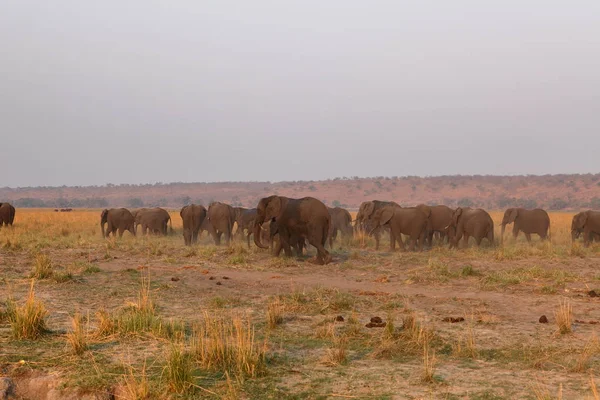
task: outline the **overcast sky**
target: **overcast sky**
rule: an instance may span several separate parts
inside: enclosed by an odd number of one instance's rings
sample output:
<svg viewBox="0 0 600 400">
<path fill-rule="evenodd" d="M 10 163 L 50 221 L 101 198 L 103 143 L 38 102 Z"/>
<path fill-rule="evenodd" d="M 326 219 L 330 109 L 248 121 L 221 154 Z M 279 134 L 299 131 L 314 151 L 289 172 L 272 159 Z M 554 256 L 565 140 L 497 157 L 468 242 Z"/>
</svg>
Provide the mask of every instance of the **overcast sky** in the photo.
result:
<svg viewBox="0 0 600 400">
<path fill-rule="evenodd" d="M 77 185 L 187 181 L 311 180 L 348 176 L 472 174 L 530 174 L 599 172 L 600 168 L 600 1 L 475 1 L 255 0 L 122 1 L 4 0 L 0 13 L 0 170 L 0 186 Z"/>
</svg>

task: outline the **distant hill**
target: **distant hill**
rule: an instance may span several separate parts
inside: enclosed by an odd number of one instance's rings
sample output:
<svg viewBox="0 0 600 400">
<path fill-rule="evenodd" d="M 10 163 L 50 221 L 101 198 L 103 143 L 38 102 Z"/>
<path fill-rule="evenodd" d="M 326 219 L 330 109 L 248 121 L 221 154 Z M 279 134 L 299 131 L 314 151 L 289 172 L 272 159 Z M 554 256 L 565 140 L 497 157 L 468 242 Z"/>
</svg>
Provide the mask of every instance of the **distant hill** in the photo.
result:
<svg viewBox="0 0 600 400">
<path fill-rule="evenodd" d="M 569 175 L 517 176 L 470 176 L 408 177 L 338 178 L 320 181 L 259 182 L 183 183 L 129 185 L 107 185 L 103 186 L 0 188 L 0 201 L 9 201 L 17 207 L 79 207 L 94 208 L 122 206 L 126 207 L 159 206 L 177 208 L 192 202 L 207 205 L 212 201 L 221 201 L 247 207 L 254 207 L 260 198 L 273 194 L 278 194 L 294 198 L 309 196 L 316 197 L 331 206 L 340 205 L 349 208 L 358 208 L 361 202 L 374 199 L 393 200 L 403 205 L 415 205 L 421 203 L 482 207 L 488 209 L 501 209 L 512 206 L 541 207 L 551 210 L 600 209 L 600 174 L 574 174 Z"/>
</svg>

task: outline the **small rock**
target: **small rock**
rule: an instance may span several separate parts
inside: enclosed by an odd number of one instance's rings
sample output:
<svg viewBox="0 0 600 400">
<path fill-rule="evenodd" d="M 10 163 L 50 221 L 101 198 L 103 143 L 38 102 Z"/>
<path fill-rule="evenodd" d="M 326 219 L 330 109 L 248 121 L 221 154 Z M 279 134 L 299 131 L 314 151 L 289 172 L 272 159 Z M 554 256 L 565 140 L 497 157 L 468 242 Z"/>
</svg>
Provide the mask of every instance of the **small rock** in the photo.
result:
<svg viewBox="0 0 600 400">
<path fill-rule="evenodd" d="M 544 315 L 542 315 L 539 319 L 539 323 L 548 323 L 548 320 L 546 316 Z"/>
<path fill-rule="evenodd" d="M 376 324 L 380 324 L 384 321 L 379 317 L 372 317 L 370 320 L 371 323 Z"/>
<path fill-rule="evenodd" d="M 456 323 L 465 321 L 464 317 L 445 317 L 444 319 L 443 317 L 443 322 L 445 322 Z"/>
<path fill-rule="evenodd" d="M 336 316 L 335 319 L 336 322 L 344 322 L 344 317 L 340 315 L 338 316 Z"/>
<path fill-rule="evenodd" d="M 221 285 L 223 284 L 219 281 L 215 283 L 217 284 L 215 285 Z"/>
<path fill-rule="evenodd" d="M 592 290 L 588 292 L 588 295 L 591 297 L 596 297 L 599 295 L 593 290 Z"/>
<path fill-rule="evenodd" d="M 365 325 L 368 328 L 382 328 L 386 326 L 387 325 L 386 322 L 377 323 L 371 322 Z"/>
<path fill-rule="evenodd" d="M 231 279 L 230 278 L 226 276 L 223 276 L 222 279 L 227 280 Z"/>
<path fill-rule="evenodd" d="M 209 280 L 213 280 L 217 279 L 213 276 L 209 277 Z"/>
<path fill-rule="evenodd" d="M 180 279 L 179 277 L 173 277 L 172 276 L 171 281 L 175 281 L 174 282 L 181 280 Z"/>
</svg>

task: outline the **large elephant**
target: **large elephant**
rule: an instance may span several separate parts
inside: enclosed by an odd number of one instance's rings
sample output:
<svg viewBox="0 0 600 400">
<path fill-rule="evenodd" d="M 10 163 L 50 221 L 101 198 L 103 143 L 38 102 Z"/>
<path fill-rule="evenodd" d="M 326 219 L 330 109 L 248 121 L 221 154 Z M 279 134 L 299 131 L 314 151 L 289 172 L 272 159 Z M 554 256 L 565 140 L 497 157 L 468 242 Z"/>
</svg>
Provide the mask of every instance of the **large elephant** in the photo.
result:
<svg viewBox="0 0 600 400">
<path fill-rule="evenodd" d="M 143 208 L 133 211 L 132 214 L 134 218 L 134 227 L 137 232 L 138 225 L 142 225 L 142 234 L 147 234 L 148 232 L 166 235 L 168 234 L 168 227 L 171 222 L 171 232 L 173 231 L 172 226 L 171 217 L 167 211 L 159 207 L 153 208 Z"/>
<path fill-rule="evenodd" d="M 531 244 L 531 234 L 538 234 L 542 240 L 547 239 L 550 231 L 550 219 L 548 213 L 542 209 L 536 209 L 530 210 L 523 208 L 510 208 L 505 211 L 501 225 L 501 241 L 503 244 L 505 228 L 507 224 L 513 223 L 513 235 L 515 240 L 521 231 L 525 234 L 527 241 Z"/>
<path fill-rule="evenodd" d="M 352 219 L 351 215 L 346 209 L 339 207 L 332 208 L 328 207 L 328 209 L 331 219 L 330 229 L 329 236 L 329 244 L 330 248 L 333 248 L 333 243 L 337 236 L 338 230 L 341 234 L 342 240 L 351 238 L 353 234 Z"/>
<path fill-rule="evenodd" d="M 331 262 L 331 256 L 324 246 L 327 241 L 331 220 L 327 207 L 320 201 L 311 197 L 306 197 L 299 199 L 293 199 L 281 196 L 275 195 L 261 199 L 257 207 L 257 214 L 254 227 L 254 240 L 256 245 L 261 248 L 269 248 L 260 242 L 260 229 L 264 223 L 274 220 L 277 224 L 279 236 L 286 256 L 291 256 L 291 248 L 292 238 L 304 238 L 317 249 L 316 263 L 325 264 Z"/>
<path fill-rule="evenodd" d="M 104 209 L 101 214 L 101 228 L 103 237 L 108 237 L 112 233 L 115 237 L 116 232 L 119 231 L 119 237 L 122 237 L 124 231 L 129 231 L 134 236 L 136 236 L 136 232 L 134 228 L 134 218 L 131 212 L 124 208 L 114 208 L 112 209 Z M 107 224 L 106 233 L 103 225 Z"/>
<path fill-rule="evenodd" d="M 444 205 L 429 206 L 424 204 L 416 205 L 416 208 L 420 209 L 427 215 L 429 220 L 426 241 L 431 246 L 433 242 L 434 234 L 438 234 L 442 242 L 442 244 L 446 235 L 446 227 L 450 224 L 452 216 L 453 210 Z"/>
<path fill-rule="evenodd" d="M 207 211 L 205 207 L 201 205 L 191 204 L 183 207 L 180 212 L 183 223 L 183 233 L 185 245 L 189 246 L 197 243 L 199 231 L 207 215 Z"/>
<path fill-rule="evenodd" d="M 581 212 L 573 216 L 571 230 L 572 239 L 573 241 L 579 237 L 582 232 L 583 234 L 585 247 L 589 246 L 590 242 L 597 239 L 600 234 L 600 212 L 596 211 L 588 210 L 589 211 Z"/>
<path fill-rule="evenodd" d="M 402 250 L 406 249 L 402 240 L 402 234 L 410 236 L 410 250 L 414 250 L 417 245 L 422 251 L 429 221 L 428 215 L 421 210 L 415 207 L 404 208 L 394 204 L 389 204 L 378 209 L 371 218 L 373 223 L 372 227 L 372 231 L 383 226 L 389 226 L 390 230 L 390 251 L 394 251 L 396 242 L 398 242 Z"/>
<path fill-rule="evenodd" d="M 453 213 L 451 221 L 447 228 L 450 240 L 450 248 L 457 247 L 460 240 L 464 235 L 465 247 L 468 247 L 468 240 L 472 235 L 475 239 L 479 247 L 483 238 L 487 238 L 491 245 L 494 246 L 494 226 L 492 218 L 487 211 L 480 209 L 463 208 L 459 207 Z"/>
<path fill-rule="evenodd" d="M 235 222 L 235 211 L 230 205 L 219 202 L 214 202 L 209 205 L 208 212 L 208 217 L 211 224 L 214 229 L 215 233 L 213 237 L 216 245 L 220 245 L 222 235 L 225 235 L 226 244 L 229 245 L 232 237 L 233 226 Z"/>
<path fill-rule="evenodd" d="M 238 235 L 241 237 L 246 236 L 248 248 L 250 248 L 250 237 L 252 233 L 255 219 L 257 214 L 255 208 L 249 209 L 239 207 L 234 208 L 235 217 L 235 221 L 237 225 L 236 235 Z"/>
<path fill-rule="evenodd" d="M 370 232 L 374 236 L 376 243 L 376 250 L 378 250 L 382 227 L 372 223 L 372 218 L 375 212 L 383 207 L 390 205 L 400 206 L 397 203 L 377 200 L 373 200 L 364 202 L 361 204 L 356 218 L 354 227 L 355 231 Z M 386 225 L 383 229 L 387 227 Z"/>
<path fill-rule="evenodd" d="M 0 201 L 0 227 L 4 225 L 8 226 L 9 225 L 13 225 L 14 220 L 16 212 L 15 208 L 10 203 L 6 202 L 2 203 Z"/>
</svg>

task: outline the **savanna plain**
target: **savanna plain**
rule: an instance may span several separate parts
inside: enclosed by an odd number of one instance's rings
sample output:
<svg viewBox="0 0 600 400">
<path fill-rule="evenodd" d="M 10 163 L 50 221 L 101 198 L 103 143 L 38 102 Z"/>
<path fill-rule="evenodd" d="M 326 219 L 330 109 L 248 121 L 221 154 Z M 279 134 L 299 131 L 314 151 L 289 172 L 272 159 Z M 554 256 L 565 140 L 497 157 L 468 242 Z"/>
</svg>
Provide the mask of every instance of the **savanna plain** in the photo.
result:
<svg viewBox="0 0 600 400">
<path fill-rule="evenodd" d="M 174 232 L 167 236 L 101 238 L 99 210 L 79 210 L 69 213 L 18 209 L 14 226 L 0 229 L 0 374 L 13 380 L 16 398 L 181 399 L 552 399 L 599 399 L 594 381 L 600 368 L 600 342 L 597 336 L 600 306 L 600 245 L 593 244 L 588 248 L 570 238 L 571 213 L 551 213 L 552 241 L 527 243 L 522 236 L 515 242 L 508 231 L 503 245 L 450 249 L 439 243 L 423 252 L 387 252 L 386 234 L 378 252 L 371 237 L 357 237 L 334 245 L 332 263 L 323 267 L 308 261 L 316 252 L 311 246 L 307 257 L 276 258 L 238 238 L 229 246 L 217 247 L 204 235 L 197 246 L 184 247 L 179 212 L 171 211 Z M 492 212 L 499 243 L 501 212 Z"/>
</svg>

